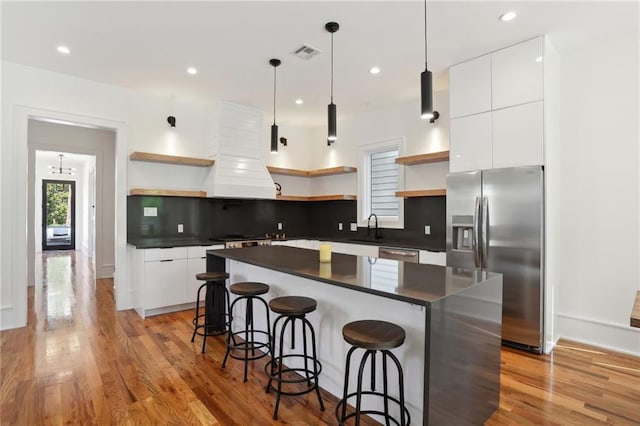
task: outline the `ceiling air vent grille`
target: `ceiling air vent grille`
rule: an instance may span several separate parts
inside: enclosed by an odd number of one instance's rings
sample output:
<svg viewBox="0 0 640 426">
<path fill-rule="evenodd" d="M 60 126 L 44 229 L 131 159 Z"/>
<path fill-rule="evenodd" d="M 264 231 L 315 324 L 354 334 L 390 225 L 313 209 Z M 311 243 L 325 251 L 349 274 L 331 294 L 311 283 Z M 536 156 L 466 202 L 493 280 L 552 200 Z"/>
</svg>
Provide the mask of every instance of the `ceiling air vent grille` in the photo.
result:
<svg viewBox="0 0 640 426">
<path fill-rule="evenodd" d="M 299 58 L 304 60 L 308 60 L 321 53 L 318 49 L 315 48 L 308 45 L 302 45 L 302 46 L 298 48 L 293 51 L 293 55 L 297 56 Z"/>
</svg>

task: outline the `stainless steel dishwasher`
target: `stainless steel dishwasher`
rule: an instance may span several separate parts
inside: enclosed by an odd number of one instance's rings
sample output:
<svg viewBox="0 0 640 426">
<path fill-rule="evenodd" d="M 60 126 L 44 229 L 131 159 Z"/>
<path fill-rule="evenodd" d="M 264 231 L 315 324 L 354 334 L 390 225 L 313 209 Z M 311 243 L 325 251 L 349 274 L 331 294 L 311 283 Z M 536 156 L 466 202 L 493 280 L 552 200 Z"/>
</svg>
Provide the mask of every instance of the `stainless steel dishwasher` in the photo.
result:
<svg viewBox="0 0 640 426">
<path fill-rule="evenodd" d="M 397 260 L 414 263 L 419 263 L 419 250 L 409 249 L 404 249 L 388 247 L 379 247 L 378 256 L 379 258 Z"/>
</svg>

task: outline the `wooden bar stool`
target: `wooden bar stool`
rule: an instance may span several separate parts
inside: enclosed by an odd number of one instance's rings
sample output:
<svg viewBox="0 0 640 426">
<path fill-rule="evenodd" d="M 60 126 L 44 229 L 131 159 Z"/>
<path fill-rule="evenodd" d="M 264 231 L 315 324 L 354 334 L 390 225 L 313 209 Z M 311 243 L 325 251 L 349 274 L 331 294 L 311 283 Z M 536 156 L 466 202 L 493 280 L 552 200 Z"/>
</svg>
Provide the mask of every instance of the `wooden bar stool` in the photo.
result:
<svg viewBox="0 0 640 426">
<path fill-rule="evenodd" d="M 266 284 L 257 282 L 242 282 L 233 284 L 229 287 L 229 291 L 238 296 L 229 307 L 229 317 L 228 330 L 226 342 L 226 353 L 221 367 L 225 369 L 227 358 L 230 356 L 235 359 L 244 360 L 244 382 L 247 381 L 248 362 L 259 359 L 268 355 L 271 342 L 269 309 L 265 300 L 258 296 L 268 293 L 270 287 Z M 245 322 L 245 329 L 234 332 L 232 328 L 234 308 L 237 303 L 242 301 L 246 301 Z M 254 330 L 254 315 L 253 317 L 254 308 L 253 304 L 254 300 L 260 301 L 264 306 L 266 313 L 266 330 Z M 255 333 L 266 336 L 266 341 L 256 340 Z M 236 340 L 236 336 L 241 337 L 244 335 L 244 341 Z M 242 356 L 234 353 L 236 351 L 242 352 Z M 266 349 L 264 352 L 259 349 Z"/>
<path fill-rule="evenodd" d="M 269 303 L 271 310 L 279 315 L 274 322 L 273 327 L 272 359 L 265 365 L 265 370 L 270 377 L 266 389 L 267 393 L 274 389 L 277 395 L 274 410 L 273 419 L 277 421 L 279 404 L 281 395 L 290 395 L 294 396 L 308 393 L 315 390 L 318 398 L 321 410 L 324 411 L 324 405 L 320 393 L 318 381 L 322 366 L 317 357 L 315 333 L 314 328 L 305 315 L 316 310 L 317 301 L 309 297 L 285 296 L 272 299 Z M 295 323 L 298 319 L 302 324 L 302 330 L 303 344 L 302 353 L 283 354 L 284 338 L 286 329 L 290 324 L 291 334 L 291 349 L 295 349 Z M 307 382 L 307 388 L 300 391 L 282 391 L 282 384 L 290 384 L 303 383 Z M 288 367 L 284 365 L 286 360 L 295 362 L 304 361 L 304 367 Z M 312 355 L 308 354 L 307 330 L 311 337 L 311 349 Z M 278 323 L 282 321 L 279 338 L 276 344 L 276 334 Z M 277 382 L 277 388 L 272 385 L 273 381 Z"/>
<path fill-rule="evenodd" d="M 344 340 L 353 346 L 347 352 L 343 396 L 336 406 L 336 415 L 339 425 L 343 425 L 346 420 L 355 416 L 355 424 L 359 426 L 361 414 L 372 414 L 384 416 L 386 426 L 392 421 L 397 425 L 404 426 L 410 424 L 410 415 L 405 405 L 404 398 L 403 372 L 399 361 L 390 350 L 403 345 L 406 335 L 404 329 L 394 324 L 388 322 L 375 320 L 362 320 L 349 323 L 344 326 L 342 331 Z M 365 351 L 359 365 L 357 388 L 355 392 L 348 393 L 351 356 L 357 348 Z M 393 361 L 397 369 L 399 385 L 399 399 L 388 395 L 388 386 L 387 363 L 388 357 Z M 375 392 L 375 386 L 376 378 L 375 374 L 376 362 L 376 354 L 379 350 L 382 354 L 383 380 L 383 392 Z M 372 409 L 362 409 L 362 395 L 381 397 L 383 401 L 384 411 Z M 363 372 L 369 356 L 371 360 L 371 391 L 362 391 Z M 389 401 L 398 405 L 400 413 L 400 422 L 389 414 Z M 348 399 L 356 396 L 356 406 L 355 411 L 347 415 Z"/>
<path fill-rule="evenodd" d="M 226 307 L 229 306 L 229 294 L 225 285 L 225 280 L 230 277 L 228 273 L 220 272 L 204 272 L 196 275 L 196 280 L 205 281 L 198 289 L 194 317 L 192 321 L 194 325 L 194 329 L 191 341 L 193 343 L 196 334 L 203 336 L 202 354 L 205 350 L 207 336 L 224 334 L 225 330 Z M 200 313 L 201 290 L 206 289 L 205 297 L 204 312 Z"/>
</svg>

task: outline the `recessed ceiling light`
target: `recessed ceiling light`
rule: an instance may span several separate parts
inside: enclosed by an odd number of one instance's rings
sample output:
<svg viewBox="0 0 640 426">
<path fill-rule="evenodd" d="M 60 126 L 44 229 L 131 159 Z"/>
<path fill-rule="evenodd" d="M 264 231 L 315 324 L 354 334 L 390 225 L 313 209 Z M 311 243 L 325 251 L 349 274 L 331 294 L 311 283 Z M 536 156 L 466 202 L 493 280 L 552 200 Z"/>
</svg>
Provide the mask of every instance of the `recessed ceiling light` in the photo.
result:
<svg viewBox="0 0 640 426">
<path fill-rule="evenodd" d="M 542 56 L 540 56 L 536 58 L 535 61 L 539 63 L 543 61 L 543 60 Z"/>
<path fill-rule="evenodd" d="M 61 45 L 57 47 L 57 51 L 60 53 L 67 55 L 70 54 L 70 48 L 64 45 Z"/>
<path fill-rule="evenodd" d="M 379 74 L 380 72 L 380 68 L 374 66 L 370 69 L 370 73 L 376 75 L 374 74 Z"/>
<path fill-rule="evenodd" d="M 512 20 L 517 16 L 516 12 L 512 11 L 510 11 L 500 15 L 499 19 L 502 21 L 507 22 Z"/>
<path fill-rule="evenodd" d="M 194 75 L 198 73 L 197 69 L 193 67 L 189 67 L 187 70 L 188 73 L 192 75 Z"/>
<path fill-rule="evenodd" d="M 302 99 L 298 99 L 294 102 L 298 105 L 299 105 L 303 104 L 303 100 Z"/>
</svg>

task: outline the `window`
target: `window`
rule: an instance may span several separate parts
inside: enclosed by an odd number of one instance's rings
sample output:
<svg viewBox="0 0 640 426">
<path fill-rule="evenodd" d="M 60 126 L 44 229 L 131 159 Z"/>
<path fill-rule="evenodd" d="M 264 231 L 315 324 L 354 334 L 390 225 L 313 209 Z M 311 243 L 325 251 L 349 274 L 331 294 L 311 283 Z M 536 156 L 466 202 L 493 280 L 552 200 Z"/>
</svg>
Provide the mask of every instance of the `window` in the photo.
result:
<svg viewBox="0 0 640 426">
<path fill-rule="evenodd" d="M 370 213 L 376 214 L 378 218 L 385 217 L 397 220 L 399 216 L 399 201 L 395 194 L 398 190 L 398 178 L 399 174 L 398 165 L 394 162 L 398 155 L 398 149 L 393 149 L 387 151 L 371 153 L 369 158 L 370 166 L 370 196 L 369 209 Z"/>
<path fill-rule="evenodd" d="M 403 140 L 400 138 L 391 140 L 359 146 L 359 155 L 361 159 L 360 173 L 358 175 L 359 184 L 358 205 L 358 221 L 360 226 L 366 226 L 368 217 L 372 214 L 377 215 L 379 227 L 394 228 L 403 228 L 403 199 L 396 197 L 396 192 L 403 188 L 403 170 L 395 161 L 403 147 Z"/>
</svg>

